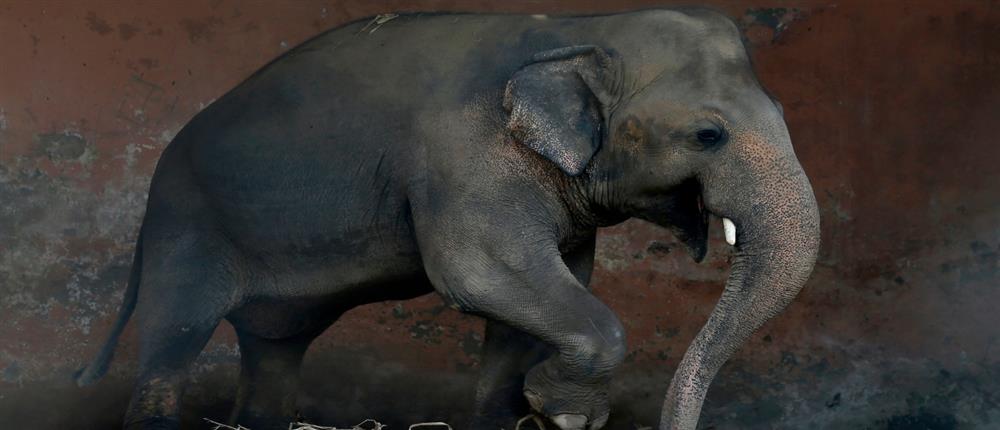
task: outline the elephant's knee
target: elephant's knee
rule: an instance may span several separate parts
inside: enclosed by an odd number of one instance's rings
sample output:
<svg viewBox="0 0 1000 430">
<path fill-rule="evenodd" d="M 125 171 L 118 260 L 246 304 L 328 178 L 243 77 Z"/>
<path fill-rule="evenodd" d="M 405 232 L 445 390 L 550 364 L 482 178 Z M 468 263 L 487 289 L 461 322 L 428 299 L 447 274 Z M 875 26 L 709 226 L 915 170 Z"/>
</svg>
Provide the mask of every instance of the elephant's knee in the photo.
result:
<svg viewBox="0 0 1000 430">
<path fill-rule="evenodd" d="M 627 346 L 623 328 L 616 318 L 603 326 L 595 326 L 592 330 L 580 335 L 576 335 L 569 342 L 575 347 L 562 356 L 569 366 L 581 372 L 581 377 L 601 378 L 607 376 L 622 364 L 627 352 Z"/>
</svg>

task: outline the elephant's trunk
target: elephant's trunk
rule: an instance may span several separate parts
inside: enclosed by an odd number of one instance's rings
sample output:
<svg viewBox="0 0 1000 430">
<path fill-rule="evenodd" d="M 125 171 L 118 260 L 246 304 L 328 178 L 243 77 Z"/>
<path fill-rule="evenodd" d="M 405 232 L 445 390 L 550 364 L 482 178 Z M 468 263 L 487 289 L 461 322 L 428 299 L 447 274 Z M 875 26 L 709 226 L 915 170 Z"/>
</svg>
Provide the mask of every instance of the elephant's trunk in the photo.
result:
<svg viewBox="0 0 1000 430">
<path fill-rule="evenodd" d="M 669 388 L 661 414 L 659 430 L 694 430 L 710 383 L 721 366 L 761 325 L 784 309 L 802 288 L 812 269 L 819 246 L 819 217 L 816 202 L 809 182 L 795 157 L 783 125 L 780 125 L 781 139 L 765 140 L 759 131 L 746 131 L 741 138 L 734 135 L 733 143 L 723 150 L 722 161 L 700 177 L 703 184 L 706 207 L 715 214 L 730 219 L 736 228 L 736 253 L 730 274 L 720 300 L 684 356 Z"/>
</svg>

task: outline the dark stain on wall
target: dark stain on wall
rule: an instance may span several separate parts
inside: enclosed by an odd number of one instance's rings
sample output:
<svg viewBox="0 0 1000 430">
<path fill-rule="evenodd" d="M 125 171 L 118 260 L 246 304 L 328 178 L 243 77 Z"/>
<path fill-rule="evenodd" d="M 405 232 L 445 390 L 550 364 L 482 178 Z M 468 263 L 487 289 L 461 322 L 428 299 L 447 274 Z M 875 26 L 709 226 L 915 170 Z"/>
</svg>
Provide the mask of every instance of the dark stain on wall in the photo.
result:
<svg viewBox="0 0 1000 430">
<path fill-rule="evenodd" d="M 95 12 L 89 11 L 86 17 L 87 24 L 89 29 L 101 35 L 105 35 L 111 33 L 113 30 L 112 26 L 106 21 L 98 17 Z"/>
<path fill-rule="evenodd" d="M 87 152 L 87 142 L 81 135 L 71 132 L 62 132 L 60 133 L 46 133 L 37 135 L 38 149 L 46 154 L 49 159 L 55 162 L 61 161 L 78 160 Z"/>
<path fill-rule="evenodd" d="M 1000 427 L 1000 282 L 1000 156 L 996 126 L 1000 110 L 1000 8 L 997 1 L 760 1 L 710 0 L 743 28 L 762 84 L 781 101 L 797 153 L 813 184 L 822 212 L 823 247 L 812 279 L 790 309 L 763 328 L 721 371 L 709 393 L 700 426 L 707 429 L 988 429 Z M 127 3 L 102 0 L 89 2 L 4 2 L 0 8 L 0 219 L 0 423 L 43 428 L 115 428 L 127 403 L 136 352 L 132 329 L 126 331 L 108 377 L 94 387 L 76 388 L 69 377 L 99 349 L 119 306 L 149 180 L 159 153 L 188 119 L 269 60 L 319 32 L 359 18 L 392 11 L 451 10 L 533 13 L 604 13 L 673 3 L 636 0 L 610 3 L 598 1 L 303 1 L 278 4 L 229 0 Z M 305 360 L 304 414 L 320 424 L 345 426 L 373 416 L 398 428 L 415 421 L 444 420 L 459 424 L 466 415 L 482 340 L 482 322 L 447 309 L 434 295 L 414 300 L 373 305 L 353 310 L 318 340 Z M 728 249 L 715 219 L 708 258 L 693 264 L 667 232 L 636 220 L 601 231 L 593 290 L 618 313 L 628 333 L 630 352 L 612 390 L 615 407 L 609 429 L 654 425 L 672 372 L 718 298 L 728 270 Z M 185 400 L 187 422 L 196 427 L 201 417 L 224 419 L 234 396 L 238 351 L 231 328 L 223 325 L 200 358 Z"/>
</svg>

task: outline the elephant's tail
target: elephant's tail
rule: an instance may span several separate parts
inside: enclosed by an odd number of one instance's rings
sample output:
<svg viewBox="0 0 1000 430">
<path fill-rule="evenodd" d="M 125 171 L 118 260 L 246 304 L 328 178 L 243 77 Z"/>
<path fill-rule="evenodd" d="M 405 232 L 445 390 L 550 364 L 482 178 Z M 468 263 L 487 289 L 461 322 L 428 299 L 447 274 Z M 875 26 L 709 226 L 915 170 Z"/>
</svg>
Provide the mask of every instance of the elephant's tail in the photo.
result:
<svg viewBox="0 0 1000 430">
<path fill-rule="evenodd" d="M 106 373 L 113 357 L 118 340 L 133 312 L 136 306 L 138 290 L 140 282 L 142 269 L 142 232 L 140 231 L 137 241 L 127 287 L 121 307 L 119 311 L 118 318 L 101 350 L 89 365 L 75 373 L 74 377 L 78 386 L 84 386 L 94 383 Z"/>
</svg>

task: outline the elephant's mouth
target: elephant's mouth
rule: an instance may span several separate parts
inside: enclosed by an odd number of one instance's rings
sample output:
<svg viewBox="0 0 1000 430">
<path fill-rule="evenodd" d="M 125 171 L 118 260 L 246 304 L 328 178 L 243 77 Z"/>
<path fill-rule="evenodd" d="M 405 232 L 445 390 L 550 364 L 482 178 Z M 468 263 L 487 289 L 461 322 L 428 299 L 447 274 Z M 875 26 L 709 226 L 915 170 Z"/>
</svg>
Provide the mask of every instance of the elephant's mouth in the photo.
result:
<svg viewBox="0 0 1000 430">
<path fill-rule="evenodd" d="M 707 252 L 708 214 L 703 201 L 701 184 L 695 179 L 691 178 L 674 187 L 668 194 L 662 209 L 657 211 L 658 216 L 649 220 L 669 229 L 680 242 L 684 243 L 691 257 L 697 262 L 702 262 Z"/>
</svg>

